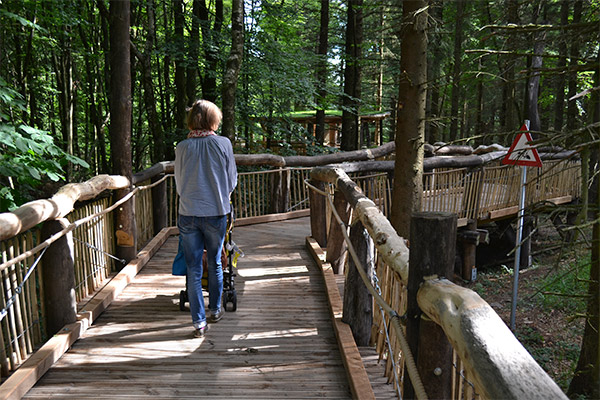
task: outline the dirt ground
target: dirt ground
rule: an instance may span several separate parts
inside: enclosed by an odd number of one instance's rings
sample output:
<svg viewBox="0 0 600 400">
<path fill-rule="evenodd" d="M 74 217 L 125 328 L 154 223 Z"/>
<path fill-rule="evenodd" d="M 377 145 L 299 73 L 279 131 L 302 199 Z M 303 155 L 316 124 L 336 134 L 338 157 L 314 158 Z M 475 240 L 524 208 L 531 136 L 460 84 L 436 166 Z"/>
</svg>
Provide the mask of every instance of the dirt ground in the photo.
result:
<svg viewBox="0 0 600 400">
<path fill-rule="evenodd" d="M 537 233 L 533 237 L 532 246 L 533 262 L 530 268 L 520 270 L 517 303 L 517 310 L 515 316 L 515 331 L 517 337 L 534 358 L 565 392 L 568 387 L 579 355 L 584 323 L 584 319 L 576 317 L 576 313 L 586 306 L 584 300 L 569 296 L 572 292 L 585 293 L 587 286 L 581 279 L 575 279 L 572 287 L 564 285 L 574 262 L 589 256 L 589 248 L 584 241 L 575 247 L 556 245 L 561 243 L 561 237 L 551 224 L 541 221 L 538 225 Z M 479 269 L 477 280 L 463 285 L 474 290 L 493 307 L 508 326 L 510 324 L 514 278 L 512 272 L 514 264 L 511 262 Z M 553 247 L 554 251 L 543 251 Z"/>
</svg>

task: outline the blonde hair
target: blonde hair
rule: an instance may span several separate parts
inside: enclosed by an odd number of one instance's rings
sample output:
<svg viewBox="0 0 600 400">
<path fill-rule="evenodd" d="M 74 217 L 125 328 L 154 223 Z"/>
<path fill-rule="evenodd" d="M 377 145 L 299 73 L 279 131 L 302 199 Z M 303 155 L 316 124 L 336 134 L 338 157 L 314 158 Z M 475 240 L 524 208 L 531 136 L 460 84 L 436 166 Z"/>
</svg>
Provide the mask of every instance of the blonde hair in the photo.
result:
<svg viewBox="0 0 600 400">
<path fill-rule="evenodd" d="M 214 131 L 218 129 L 222 119 L 222 113 L 218 106 L 207 100 L 196 100 L 192 106 L 188 110 L 187 121 L 187 125 L 190 130 L 210 130 Z"/>
</svg>

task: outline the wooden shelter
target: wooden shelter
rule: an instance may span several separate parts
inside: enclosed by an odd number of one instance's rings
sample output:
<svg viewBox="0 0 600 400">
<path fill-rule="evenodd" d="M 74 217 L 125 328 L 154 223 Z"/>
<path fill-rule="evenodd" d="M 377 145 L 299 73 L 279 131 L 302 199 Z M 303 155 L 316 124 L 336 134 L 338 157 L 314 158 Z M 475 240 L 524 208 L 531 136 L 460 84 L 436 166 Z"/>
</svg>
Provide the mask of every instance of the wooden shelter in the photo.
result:
<svg viewBox="0 0 600 400">
<path fill-rule="evenodd" d="M 391 112 L 375 112 L 373 113 L 365 113 L 359 116 L 359 128 L 360 134 L 359 143 L 359 147 L 366 146 L 379 145 L 383 144 L 382 131 L 383 133 L 383 120 L 389 116 Z M 339 132 L 341 132 L 342 116 L 341 111 L 327 111 L 325 115 L 326 132 L 324 144 L 331 147 L 339 147 L 341 140 Z M 290 117 L 293 121 L 302 125 L 314 138 L 316 129 L 316 112 L 295 113 Z M 375 126 L 372 133 L 370 128 L 371 125 Z"/>
</svg>

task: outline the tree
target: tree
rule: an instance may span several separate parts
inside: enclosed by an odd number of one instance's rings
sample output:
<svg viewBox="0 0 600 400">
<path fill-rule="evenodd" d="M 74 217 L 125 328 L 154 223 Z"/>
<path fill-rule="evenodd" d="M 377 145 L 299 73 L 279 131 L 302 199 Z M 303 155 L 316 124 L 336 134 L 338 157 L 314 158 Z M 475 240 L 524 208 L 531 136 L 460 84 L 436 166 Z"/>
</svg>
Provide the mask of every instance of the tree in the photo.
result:
<svg viewBox="0 0 600 400">
<path fill-rule="evenodd" d="M 132 109 L 131 86 L 130 57 L 130 39 L 129 35 L 130 19 L 130 1 L 110 0 L 110 58 L 111 80 L 110 107 L 111 114 L 110 131 L 113 166 L 113 173 L 127 177 L 131 181 L 133 173 L 132 168 L 131 137 L 131 115 Z M 135 229 L 134 202 L 131 200 L 126 202 L 115 211 L 115 220 L 117 243 L 116 253 L 118 257 L 129 261 L 136 257 Z M 115 198 L 120 199 L 129 193 L 130 189 L 115 190 Z"/>
<path fill-rule="evenodd" d="M 230 53 L 226 63 L 222 86 L 222 109 L 223 113 L 222 134 L 227 137 L 233 142 L 235 139 L 235 119 L 236 91 L 239 73 L 242 61 L 244 40 L 243 22 L 244 4 L 243 0 L 232 0 L 232 24 L 231 31 L 232 41 Z"/>
<path fill-rule="evenodd" d="M 342 128 L 341 149 L 346 151 L 358 149 L 359 114 L 360 110 L 361 88 L 361 69 L 363 37 L 363 23 L 362 0 L 349 0 L 347 11 L 346 41 L 345 56 L 344 83 L 344 93 L 342 101 Z"/>
<path fill-rule="evenodd" d="M 325 129 L 325 113 L 327 89 L 327 62 L 328 44 L 329 22 L 329 0 L 321 0 L 320 24 L 319 35 L 318 56 L 319 56 L 316 73 L 317 77 L 317 100 L 316 123 L 315 136 L 317 144 L 322 145 L 324 141 Z"/>
<path fill-rule="evenodd" d="M 403 1 L 403 21 L 401 34 L 402 40 L 400 64 L 401 72 L 398 99 L 398 110 L 396 134 L 396 152 L 397 156 L 395 162 L 391 222 L 399 235 L 405 238 L 409 237 L 411 213 L 420 209 L 422 194 L 422 177 L 423 171 L 425 111 L 427 76 L 427 39 L 426 35 L 427 21 L 427 0 Z"/>
</svg>

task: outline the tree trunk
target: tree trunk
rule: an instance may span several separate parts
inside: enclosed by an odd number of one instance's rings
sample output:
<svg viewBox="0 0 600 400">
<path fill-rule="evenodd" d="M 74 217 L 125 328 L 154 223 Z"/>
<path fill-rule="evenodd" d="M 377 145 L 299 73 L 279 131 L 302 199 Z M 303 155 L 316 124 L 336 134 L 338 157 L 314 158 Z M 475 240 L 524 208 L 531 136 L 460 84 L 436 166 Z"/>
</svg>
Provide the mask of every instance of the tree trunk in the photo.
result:
<svg viewBox="0 0 600 400">
<path fill-rule="evenodd" d="M 590 191 L 594 194 L 595 210 L 592 240 L 590 275 L 588 291 L 589 296 L 587 308 L 587 315 L 580 355 L 574 375 L 567 392 L 570 398 L 576 398 L 584 395 L 588 398 L 600 398 L 600 338 L 599 334 L 600 324 L 600 311 L 599 306 L 600 290 L 600 191 L 597 187 L 598 183 L 598 176 L 596 172 L 594 182 Z M 598 91 L 593 91 L 590 110 L 593 117 L 593 122 L 600 122 L 600 96 Z M 600 83 L 600 74 L 597 70 L 594 77 L 594 87 L 598 87 Z M 600 146 L 596 145 L 593 149 L 595 155 L 591 158 L 597 160 L 600 152 Z M 596 59 L 600 62 L 600 50 Z M 596 136 L 600 133 L 596 127 Z"/>
<path fill-rule="evenodd" d="M 328 37 L 329 15 L 329 0 L 321 0 L 320 24 L 319 37 L 317 79 L 318 84 L 317 93 L 317 100 L 316 123 L 315 137 L 317 145 L 323 145 L 325 134 L 325 109 L 326 107 L 325 100 L 327 93 L 327 63 Z"/>
<path fill-rule="evenodd" d="M 187 106 L 191 107 L 195 100 L 197 99 L 198 95 L 196 91 L 196 80 L 197 76 L 200 39 L 200 25 L 201 9 L 203 0 L 193 0 L 192 13 L 191 28 L 189 42 L 189 64 L 187 68 L 186 80 Z"/>
<path fill-rule="evenodd" d="M 182 55 L 185 41 L 184 34 L 184 7 L 183 0 L 175 0 L 174 3 L 175 14 L 174 21 L 175 47 L 177 47 L 179 56 L 175 59 L 175 81 L 176 93 L 175 124 L 177 131 L 177 136 L 183 137 L 186 130 L 186 82 L 184 60 Z"/>
<path fill-rule="evenodd" d="M 577 123 L 578 109 L 576 101 L 570 100 L 572 101 L 568 101 L 567 110 L 567 130 L 575 130 Z M 570 66 L 574 66 L 578 65 L 579 50 L 580 46 L 579 37 L 575 35 L 571 43 L 570 58 L 571 56 Z M 567 98 L 573 97 L 577 92 L 577 72 L 574 71 L 569 73 L 568 78 L 568 94 Z M 573 13 L 572 24 L 576 24 L 580 22 L 582 13 L 582 0 L 578 0 L 574 2 L 574 9 Z"/>
<path fill-rule="evenodd" d="M 564 121 L 565 95 L 565 78 L 564 74 L 558 74 L 556 77 L 556 87 L 554 117 L 554 130 L 561 131 L 563 126 Z M 557 68 L 561 69 L 566 67 L 567 43 L 566 32 L 563 30 L 559 39 L 558 47 L 560 56 L 557 62 Z M 569 11 L 571 0 L 561 0 L 561 18 L 560 25 L 565 27 L 568 23 Z"/>
<path fill-rule="evenodd" d="M 428 79 L 432 83 L 428 91 L 427 121 L 425 137 L 428 143 L 434 143 L 442 139 L 440 137 L 439 122 L 437 119 L 439 118 L 441 109 L 440 104 L 440 66 L 443 58 L 442 51 L 442 35 L 438 33 L 434 33 L 430 32 L 431 43 L 432 61 L 428 67 Z M 430 7 L 434 21 L 439 21 L 440 26 L 443 22 L 443 6 L 441 2 L 434 2 Z"/>
<path fill-rule="evenodd" d="M 203 40 L 202 42 L 204 50 L 205 64 L 204 74 L 202 80 L 203 98 L 210 101 L 215 102 L 218 96 L 217 85 L 217 64 L 219 60 L 218 47 L 219 49 L 219 33 L 220 35 L 223 19 L 223 0 L 216 0 L 215 5 L 215 17 L 212 29 L 210 28 L 209 11 L 204 0 L 200 2 L 200 14 L 199 14 Z"/>
<path fill-rule="evenodd" d="M 342 119 L 341 149 L 345 151 L 354 150 L 358 149 L 359 123 L 359 109 L 361 94 L 361 69 L 360 64 L 362 57 L 363 27 L 363 15 L 362 8 L 363 0 L 350 0 L 348 4 L 347 16 L 346 43 L 346 63 L 344 73 L 344 89 Z"/>
<path fill-rule="evenodd" d="M 500 117 L 501 125 L 505 131 L 512 131 L 518 129 L 518 119 L 516 113 L 517 109 L 515 106 L 516 102 L 515 75 L 515 67 L 518 57 L 511 53 L 507 58 L 504 66 L 504 70 L 503 79 L 504 77 L 503 93 L 502 108 Z M 507 23 L 512 24 L 519 24 L 518 11 L 519 4 L 517 0 L 507 0 L 506 5 L 507 19 Z M 511 35 L 508 39 L 508 51 L 512 52 L 516 51 L 517 43 L 517 39 Z M 510 143 L 501 143 L 505 145 Z"/>
<path fill-rule="evenodd" d="M 450 141 L 456 141 L 459 137 L 458 131 L 459 115 L 460 93 L 461 63 L 462 54 L 463 26 L 463 21 L 465 4 L 465 0 L 456 0 L 457 12 L 455 22 L 454 47 L 453 64 L 452 92 L 451 93 L 451 110 L 450 115 L 451 119 L 450 132 Z"/>
<path fill-rule="evenodd" d="M 131 183 L 132 173 L 131 142 L 132 110 L 130 59 L 130 44 L 129 29 L 130 5 L 129 1 L 114 0 L 110 1 L 110 54 L 111 86 L 110 107 L 111 119 L 110 128 L 113 169 L 114 174 L 127 177 Z M 136 256 L 136 228 L 134 210 L 134 199 L 126 202 L 115 210 L 115 222 L 117 242 L 116 253 L 117 257 L 130 261 Z M 115 191 L 115 198 L 120 199 L 130 192 L 130 188 Z"/>
<path fill-rule="evenodd" d="M 395 162 L 395 173 L 391 221 L 393 226 L 401 237 L 408 238 L 410 230 L 410 219 L 413 211 L 419 211 L 422 195 L 422 183 L 424 148 L 424 128 L 427 72 L 427 39 L 426 35 L 427 19 L 427 11 L 415 12 L 426 9 L 428 1 L 424 0 L 403 2 L 403 18 L 405 26 L 402 33 L 400 70 L 404 72 L 400 79 L 399 92 L 398 120 L 396 134 L 396 154 L 402 156 L 397 156 Z"/>
<path fill-rule="evenodd" d="M 243 0 L 232 0 L 232 29 L 231 27 L 232 43 L 230 53 L 226 63 L 222 86 L 222 108 L 223 114 L 222 131 L 222 135 L 227 137 L 233 142 L 235 139 L 235 117 L 236 91 L 239 73 L 243 56 L 244 35 L 243 16 L 244 18 Z"/>
<path fill-rule="evenodd" d="M 147 37 L 144 52 L 140 60 L 142 64 L 142 76 L 144 91 L 144 100 L 146 112 L 148 120 L 148 128 L 152 135 L 152 141 L 153 151 L 151 155 L 151 160 L 152 164 L 163 161 L 165 156 L 165 150 L 164 152 L 165 142 L 163 132 L 158 121 L 158 116 L 156 110 L 156 101 L 152 76 L 152 53 L 154 49 L 155 22 L 154 5 L 154 0 L 147 0 L 147 10 L 148 20 Z"/>
<path fill-rule="evenodd" d="M 527 95 L 527 114 L 530 121 L 530 131 L 541 131 L 541 124 L 538 107 L 539 84 L 540 78 L 540 72 L 535 70 L 542 68 L 542 55 L 545 45 L 544 41 L 545 39 L 545 34 L 541 34 L 536 39 L 534 45 L 534 53 L 531 64 L 531 74 L 528 82 Z"/>
</svg>

